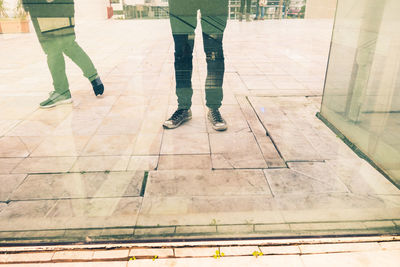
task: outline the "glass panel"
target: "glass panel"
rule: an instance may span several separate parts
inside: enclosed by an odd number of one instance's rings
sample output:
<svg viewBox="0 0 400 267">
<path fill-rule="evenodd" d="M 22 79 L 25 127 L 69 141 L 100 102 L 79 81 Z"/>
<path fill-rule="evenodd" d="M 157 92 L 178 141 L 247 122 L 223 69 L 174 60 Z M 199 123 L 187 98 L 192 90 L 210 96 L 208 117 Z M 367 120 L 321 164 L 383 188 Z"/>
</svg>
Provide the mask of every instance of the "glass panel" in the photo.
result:
<svg viewBox="0 0 400 267">
<path fill-rule="evenodd" d="M 20 1 L 7 0 L 3 6 L 10 17 L 0 19 L 0 158 L 0 246 L 15 243 L 89 242 L 232 238 L 261 238 L 399 233 L 400 193 L 384 176 L 356 154 L 314 115 L 320 110 L 334 19 L 311 19 L 330 15 L 336 0 L 306 1 L 311 11 L 304 20 L 305 0 L 252 1 L 204 0 L 124 0 L 23 0 L 29 16 L 22 12 Z M 395 151 L 397 97 L 398 47 L 397 19 L 392 11 L 398 6 L 394 1 L 380 1 L 378 6 L 368 6 L 373 2 L 340 0 L 322 112 L 333 124 L 358 134 L 353 142 L 368 140 L 369 150 L 392 155 Z M 387 156 L 392 162 L 391 170 L 396 171 L 395 156 Z M 9 33 L 18 30 L 30 33 Z"/>
<path fill-rule="evenodd" d="M 335 28 L 321 114 L 379 167 L 386 173 L 393 182 L 400 186 L 400 126 L 398 122 L 400 118 L 400 82 L 399 78 L 400 64 L 400 40 L 399 21 L 396 10 L 400 7 L 399 1 L 379 1 L 366 0 L 362 1 L 340 1 Z"/>
</svg>

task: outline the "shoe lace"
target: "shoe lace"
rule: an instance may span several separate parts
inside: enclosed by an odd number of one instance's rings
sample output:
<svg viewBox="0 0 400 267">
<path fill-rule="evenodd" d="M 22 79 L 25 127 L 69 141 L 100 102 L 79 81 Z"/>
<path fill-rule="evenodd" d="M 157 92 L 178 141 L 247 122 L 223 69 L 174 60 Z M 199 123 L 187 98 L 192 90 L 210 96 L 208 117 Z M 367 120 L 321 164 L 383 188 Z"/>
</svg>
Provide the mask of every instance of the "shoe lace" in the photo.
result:
<svg viewBox="0 0 400 267">
<path fill-rule="evenodd" d="M 220 110 L 211 110 L 211 115 L 214 121 L 217 122 L 223 122 L 222 116 L 221 115 L 219 111 Z"/>
<path fill-rule="evenodd" d="M 176 110 L 172 116 L 171 116 L 170 120 L 176 121 L 176 120 L 180 119 L 180 118 L 183 114 L 185 111 L 184 109 L 179 109 L 181 110 Z"/>
</svg>

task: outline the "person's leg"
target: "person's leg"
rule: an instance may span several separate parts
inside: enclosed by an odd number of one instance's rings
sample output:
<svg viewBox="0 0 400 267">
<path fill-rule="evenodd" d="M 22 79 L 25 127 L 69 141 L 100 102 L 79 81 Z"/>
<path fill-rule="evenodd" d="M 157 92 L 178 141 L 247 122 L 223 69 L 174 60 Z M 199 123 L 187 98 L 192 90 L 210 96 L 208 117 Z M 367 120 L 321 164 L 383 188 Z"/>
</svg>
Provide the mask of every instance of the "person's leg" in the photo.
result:
<svg viewBox="0 0 400 267">
<path fill-rule="evenodd" d="M 241 0 L 240 5 L 240 13 L 243 14 L 244 13 L 245 1 L 247 0 Z"/>
<path fill-rule="evenodd" d="M 206 97 L 206 106 L 210 108 L 214 108 L 218 109 L 221 105 L 223 97 L 223 90 L 222 88 L 223 84 L 224 72 L 225 68 L 224 63 L 224 55 L 222 42 L 223 38 L 223 34 L 208 34 L 203 32 L 203 36 L 204 50 L 206 54 L 207 70 L 207 76 L 205 85 Z"/>
<path fill-rule="evenodd" d="M 47 61 L 50 72 L 52 77 L 54 89 L 58 94 L 63 94 L 69 90 L 69 85 L 66 73 L 65 66 L 65 62 L 60 42 L 55 37 L 54 39 L 44 40 L 40 41 L 42 47 L 47 57 Z"/>
<path fill-rule="evenodd" d="M 192 84 L 191 82 L 193 65 L 192 65 L 194 41 L 194 33 L 192 34 L 175 34 L 173 35 L 175 50 L 174 56 L 175 58 L 174 66 L 175 68 L 176 90 L 176 94 L 178 98 L 178 109 L 190 109 L 192 104 L 191 100 L 193 93 Z"/>
<path fill-rule="evenodd" d="M 197 15 L 198 5 L 197 0 L 170 0 L 169 3 L 170 21 L 174 43 L 174 63 L 176 86 L 176 93 L 178 100 L 178 108 L 169 119 L 164 122 L 163 127 L 167 129 L 172 129 L 176 128 L 186 121 L 190 120 L 192 117 L 190 108 L 192 104 L 191 100 L 193 93 L 192 85 L 191 81 L 193 68 L 192 64 L 194 43 L 195 36 L 194 31 L 197 24 Z"/>
<path fill-rule="evenodd" d="M 257 0 L 256 5 L 256 14 L 255 19 L 256 21 L 259 17 L 259 12 L 260 8 L 259 4 L 259 0 Z"/>
<path fill-rule="evenodd" d="M 78 44 L 75 39 L 75 35 L 66 36 L 62 37 L 63 47 L 63 51 L 82 71 L 84 76 L 91 82 L 94 92 L 96 96 L 103 94 L 104 90 L 104 86 L 92 61 L 86 53 Z"/>
<path fill-rule="evenodd" d="M 191 105 L 191 100 L 193 92 L 191 80 L 192 76 L 192 68 L 193 52 L 195 35 L 194 32 L 197 25 L 197 11 L 198 9 L 196 0 L 169 0 L 170 20 L 174 43 L 174 60 L 176 87 L 176 92 L 178 99 L 178 109 L 190 109 Z"/>
<path fill-rule="evenodd" d="M 65 63 L 64 56 L 62 52 L 62 46 L 58 39 L 54 38 L 50 39 L 45 39 L 43 38 L 39 40 L 44 51 L 47 56 L 47 61 L 48 65 L 53 81 L 54 91 L 50 93 L 49 97 L 39 104 L 41 108 L 50 108 L 62 104 L 66 104 L 72 102 L 68 81 L 65 70 Z"/>
<path fill-rule="evenodd" d="M 98 74 L 96 69 L 92 61 L 85 51 L 81 48 L 75 40 L 75 35 L 71 35 L 71 36 L 60 37 L 62 38 L 63 46 L 63 51 L 82 71 L 84 76 L 90 80 L 88 81 L 92 81 L 97 78 Z"/>
<path fill-rule="evenodd" d="M 264 19 L 265 12 L 265 8 L 263 5 L 261 8 L 261 18 Z"/>
<path fill-rule="evenodd" d="M 204 50 L 206 55 L 207 69 L 207 76 L 205 85 L 206 97 L 206 105 L 209 109 L 207 117 L 215 130 L 222 131 L 227 129 L 227 124 L 220 114 L 219 109 L 221 105 L 223 97 L 223 92 L 222 88 L 225 68 L 224 64 L 223 39 L 223 34 L 226 26 L 228 15 L 228 0 L 216 1 L 211 4 L 209 2 L 204 5 L 201 10 L 201 19 L 202 25 Z"/>
<path fill-rule="evenodd" d="M 207 75 L 205 87 L 206 93 L 206 107 L 219 109 L 223 98 L 223 92 L 222 88 L 225 68 L 223 46 L 223 34 L 225 29 L 228 16 L 228 0 L 225 1 L 217 1 L 217 3 L 204 8 L 201 11 L 202 15 L 201 16 L 203 35 L 204 50 L 206 55 L 207 69 Z"/>
<path fill-rule="evenodd" d="M 246 6 L 246 10 L 247 14 L 250 14 L 251 10 L 251 6 L 252 0 L 247 0 Z"/>
</svg>

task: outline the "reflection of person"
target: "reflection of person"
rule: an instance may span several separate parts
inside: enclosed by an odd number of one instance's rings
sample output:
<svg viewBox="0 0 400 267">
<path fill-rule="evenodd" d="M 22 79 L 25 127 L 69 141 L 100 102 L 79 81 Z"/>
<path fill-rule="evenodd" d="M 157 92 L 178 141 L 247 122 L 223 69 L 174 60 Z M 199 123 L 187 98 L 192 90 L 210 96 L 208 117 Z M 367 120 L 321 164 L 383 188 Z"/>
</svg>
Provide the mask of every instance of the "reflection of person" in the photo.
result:
<svg viewBox="0 0 400 267">
<path fill-rule="evenodd" d="M 192 63 L 195 33 L 194 33 L 197 23 L 197 11 L 200 10 L 201 14 L 201 21 L 204 50 L 206 55 L 207 69 L 207 76 L 205 85 L 206 97 L 206 106 L 209 108 L 208 117 L 215 130 L 226 130 L 227 126 L 219 111 L 223 96 L 222 90 L 224 71 L 223 34 L 226 26 L 228 14 L 228 0 L 169 0 L 170 20 L 175 47 L 175 62 L 176 92 L 178 99 L 178 108 L 172 116 L 163 124 L 164 128 L 172 129 L 177 127 L 186 121 L 192 119 L 191 110 L 191 100 L 193 92 L 191 81 L 193 67 Z"/>
<path fill-rule="evenodd" d="M 252 1 L 250 0 L 241 0 L 240 9 L 239 17 L 239 21 L 242 21 L 244 12 L 245 4 L 246 6 L 246 14 L 245 12 L 246 21 L 250 21 L 251 4 Z"/>
<path fill-rule="evenodd" d="M 75 40 L 74 21 L 74 0 L 23 0 L 24 9 L 29 12 L 33 24 L 38 38 L 43 50 L 47 56 L 48 66 L 52 76 L 54 89 L 50 94 L 49 98 L 39 104 L 41 108 L 48 108 L 58 105 L 72 102 L 70 91 L 65 69 L 64 54 L 71 58 L 71 60 L 81 68 L 85 77 L 91 82 L 95 95 L 103 95 L 104 87 L 90 58 L 77 43 Z"/>
<path fill-rule="evenodd" d="M 256 15 L 255 20 L 261 19 L 259 20 L 264 20 L 264 17 L 265 9 L 267 5 L 267 0 L 257 0 L 256 9 Z"/>
</svg>

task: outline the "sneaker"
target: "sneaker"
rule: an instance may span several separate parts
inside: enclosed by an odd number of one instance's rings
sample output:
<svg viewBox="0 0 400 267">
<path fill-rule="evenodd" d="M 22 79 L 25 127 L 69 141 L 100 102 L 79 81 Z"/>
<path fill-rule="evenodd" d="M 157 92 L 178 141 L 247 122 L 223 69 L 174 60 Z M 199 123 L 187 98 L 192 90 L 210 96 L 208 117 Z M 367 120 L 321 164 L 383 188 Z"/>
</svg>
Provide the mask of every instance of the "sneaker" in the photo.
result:
<svg viewBox="0 0 400 267">
<path fill-rule="evenodd" d="M 174 113 L 168 120 L 164 122 L 163 127 L 167 129 L 172 129 L 176 128 L 182 124 L 183 123 L 191 119 L 192 119 L 192 114 L 190 109 L 179 109 L 174 112 Z"/>
<path fill-rule="evenodd" d="M 101 95 L 103 94 L 104 90 L 104 86 L 102 82 L 98 76 L 95 80 L 91 81 L 92 86 L 95 94 L 96 96 Z"/>
<path fill-rule="evenodd" d="M 214 130 L 221 131 L 225 131 L 227 128 L 227 124 L 225 120 L 222 117 L 218 109 L 209 109 L 208 116 L 208 118 L 211 123 Z"/>
<path fill-rule="evenodd" d="M 40 103 L 40 108 L 50 108 L 59 105 L 63 104 L 67 104 L 72 103 L 71 95 L 69 91 L 64 92 L 66 93 L 60 94 L 54 91 L 52 92 L 50 92 L 50 94 L 49 98 L 44 101 Z"/>
</svg>

